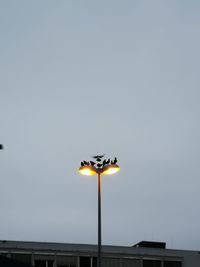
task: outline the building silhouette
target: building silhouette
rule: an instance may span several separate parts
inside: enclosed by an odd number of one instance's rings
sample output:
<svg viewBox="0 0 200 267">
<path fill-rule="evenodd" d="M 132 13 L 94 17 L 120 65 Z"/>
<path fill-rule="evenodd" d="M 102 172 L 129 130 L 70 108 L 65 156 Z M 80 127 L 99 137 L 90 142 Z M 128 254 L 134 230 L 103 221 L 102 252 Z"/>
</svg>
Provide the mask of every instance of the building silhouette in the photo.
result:
<svg viewBox="0 0 200 267">
<path fill-rule="evenodd" d="M 20 241 L 8 241 L 4 240 L 0 242 L 0 267 L 25 267 L 29 266 L 40 267 L 97 267 L 97 246 L 95 245 L 60 243 L 34 242 Z M 200 252 L 198 251 L 167 249 L 165 242 L 158 242 L 142 241 L 132 246 L 102 246 L 102 267 L 200 267 Z"/>
</svg>

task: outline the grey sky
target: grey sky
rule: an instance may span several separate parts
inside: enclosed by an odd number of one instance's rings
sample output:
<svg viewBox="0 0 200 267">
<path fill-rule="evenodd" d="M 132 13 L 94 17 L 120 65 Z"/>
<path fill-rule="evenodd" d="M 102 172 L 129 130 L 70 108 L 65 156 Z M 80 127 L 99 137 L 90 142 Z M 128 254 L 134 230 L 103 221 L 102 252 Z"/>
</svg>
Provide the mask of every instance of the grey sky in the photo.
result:
<svg viewBox="0 0 200 267">
<path fill-rule="evenodd" d="M 102 238 L 104 244 L 123 245 L 130 245 L 142 240 L 166 241 L 169 248 L 200 249 L 200 211 L 199 207 L 200 147 L 199 105 L 200 67 L 200 2 L 179 0 L 175 1 L 115 1 L 28 1 L 0 0 L 0 143 L 4 144 L 5 150 L 0 152 L 0 205 L 1 209 L 0 232 L 0 239 L 52 241 L 87 243 L 97 243 L 97 188 L 96 179 L 82 177 L 77 174 L 80 161 L 98 153 L 106 153 L 108 157 L 118 156 L 121 172 L 115 176 L 103 178 L 102 191 Z"/>
</svg>

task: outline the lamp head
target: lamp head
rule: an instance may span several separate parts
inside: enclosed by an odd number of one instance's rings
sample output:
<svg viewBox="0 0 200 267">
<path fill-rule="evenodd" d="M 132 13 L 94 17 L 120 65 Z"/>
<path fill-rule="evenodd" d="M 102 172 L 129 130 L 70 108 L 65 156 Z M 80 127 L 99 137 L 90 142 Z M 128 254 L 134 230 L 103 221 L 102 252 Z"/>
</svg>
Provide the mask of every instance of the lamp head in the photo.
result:
<svg viewBox="0 0 200 267">
<path fill-rule="evenodd" d="M 110 164 L 106 166 L 105 166 L 102 171 L 102 174 L 107 175 L 111 175 L 116 173 L 120 171 L 120 169 L 119 165 L 115 164 Z"/>
<path fill-rule="evenodd" d="M 79 173 L 86 176 L 91 176 L 96 174 L 96 169 L 94 167 L 90 166 L 81 166 L 79 169 Z"/>
<path fill-rule="evenodd" d="M 103 159 L 104 155 L 98 155 L 92 157 L 96 160 L 94 161 L 85 161 L 85 160 L 81 162 L 81 166 L 79 169 L 79 173 L 83 175 L 90 176 L 97 174 L 111 175 L 116 173 L 121 170 L 120 169 L 119 165 L 117 165 L 117 159 L 115 156 L 114 160 L 107 159 L 109 160 Z"/>
</svg>

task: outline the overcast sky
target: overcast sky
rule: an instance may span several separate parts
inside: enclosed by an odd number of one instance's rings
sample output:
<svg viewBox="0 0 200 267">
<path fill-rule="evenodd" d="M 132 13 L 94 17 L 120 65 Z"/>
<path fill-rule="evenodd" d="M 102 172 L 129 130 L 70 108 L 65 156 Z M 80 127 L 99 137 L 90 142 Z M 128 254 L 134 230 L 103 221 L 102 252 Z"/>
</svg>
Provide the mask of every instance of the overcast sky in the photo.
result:
<svg viewBox="0 0 200 267">
<path fill-rule="evenodd" d="M 22 0 L 0 0 L 0 143 L 4 144 L 5 150 L 0 150 L 0 240 L 31 240 L 55 242 L 90 243 L 97 244 L 97 177 L 86 178 L 76 173 L 82 159 L 89 160 L 91 155 L 105 152 L 107 157 L 117 157 L 122 171 L 116 175 L 102 177 L 102 244 L 123 245 L 131 245 L 143 240 L 166 241 L 168 248 L 200 249 L 200 128 L 199 120 L 200 103 L 200 2 L 193 0 L 146 1 L 140 0 L 63 1 L 41 0 L 30 1 Z"/>
</svg>

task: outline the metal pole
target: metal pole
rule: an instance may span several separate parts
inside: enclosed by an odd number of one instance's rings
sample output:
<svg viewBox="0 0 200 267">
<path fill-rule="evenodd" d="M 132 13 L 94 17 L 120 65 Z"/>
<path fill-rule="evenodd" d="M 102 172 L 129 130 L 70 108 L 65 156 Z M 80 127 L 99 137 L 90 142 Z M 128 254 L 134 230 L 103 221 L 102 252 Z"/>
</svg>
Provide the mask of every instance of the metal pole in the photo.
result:
<svg viewBox="0 0 200 267">
<path fill-rule="evenodd" d="M 101 176 L 99 172 L 98 174 L 98 262 L 97 267 L 101 267 Z"/>
</svg>

